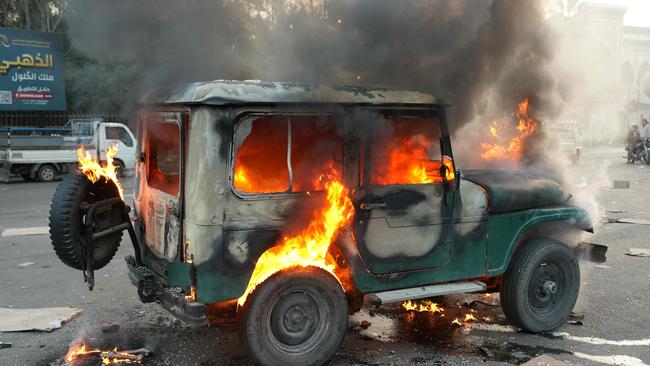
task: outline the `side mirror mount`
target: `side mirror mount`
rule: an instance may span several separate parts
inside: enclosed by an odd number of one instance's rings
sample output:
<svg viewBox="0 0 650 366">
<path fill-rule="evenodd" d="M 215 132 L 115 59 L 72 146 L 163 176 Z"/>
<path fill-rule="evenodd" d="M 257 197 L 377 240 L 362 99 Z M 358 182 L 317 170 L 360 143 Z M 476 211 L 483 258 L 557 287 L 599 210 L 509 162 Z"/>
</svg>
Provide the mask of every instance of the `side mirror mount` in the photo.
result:
<svg viewBox="0 0 650 366">
<path fill-rule="evenodd" d="M 454 167 L 453 160 L 448 156 L 442 156 L 442 162 L 440 170 L 440 174 L 444 183 L 448 184 L 456 189 L 458 188 L 459 184 L 458 174 L 460 173 L 458 170 L 454 172 Z"/>
</svg>

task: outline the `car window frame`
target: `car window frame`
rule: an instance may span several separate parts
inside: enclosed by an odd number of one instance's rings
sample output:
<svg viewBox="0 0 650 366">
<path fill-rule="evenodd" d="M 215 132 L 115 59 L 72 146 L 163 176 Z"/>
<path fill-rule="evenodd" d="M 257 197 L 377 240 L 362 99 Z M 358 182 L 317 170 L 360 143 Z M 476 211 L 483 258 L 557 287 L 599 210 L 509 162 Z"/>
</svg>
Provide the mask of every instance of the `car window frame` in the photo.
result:
<svg viewBox="0 0 650 366">
<path fill-rule="evenodd" d="M 361 145 L 364 147 L 360 152 L 358 164 L 359 176 L 357 184 L 358 188 L 371 189 L 382 189 L 388 187 L 402 186 L 403 187 L 411 187 L 440 186 L 446 184 L 444 178 L 441 182 L 423 183 L 406 183 L 384 184 L 376 184 L 372 183 L 372 165 L 370 164 L 372 156 L 371 152 L 372 146 L 371 141 L 366 141 Z M 445 131 L 443 127 L 446 118 L 445 113 L 437 108 L 432 109 L 414 110 L 402 110 L 380 109 L 377 110 L 369 109 L 380 114 L 385 118 L 391 117 L 436 118 L 439 120 L 438 126 L 439 132 L 438 142 L 440 147 L 440 161 L 442 162 L 445 156 L 450 157 L 453 163 L 453 157 L 445 154 Z M 373 129 L 373 135 L 375 130 Z"/>
<path fill-rule="evenodd" d="M 234 186 L 234 181 L 236 150 L 235 145 L 237 130 L 243 122 L 252 118 L 277 116 L 278 117 L 288 117 L 288 121 L 287 125 L 288 131 L 288 138 L 287 147 L 289 153 L 291 151 L 291 116 L 300 117 L 328 117 L 338 121 L 339 117 L 336 113 L 329 111 L 271 111 L 265 112 L 257 111 L 241 112 L 234 120 L 231 138 L 228 172 L 228 179 L 230 188 L 234 195 L 242 199 L 246 199 L 250 200 L 257 199 L 279 199 L 302 196 L 308 196 L 312 194 L 323 194 L 325 190 L 295 191 L 297 192 L 290 191 L 293 187 L 292 169 L 288 166 L 290 181 L 288 191 L 267 193 L 252 193 L 239 191 Z M 341 177 L 345 176 L 346 172 L 346 148 L 345 137 L 341 136 L 343 160 L 341 164 Z M 291 159 L 290 153 L 286 156 Z"/>
</svg>

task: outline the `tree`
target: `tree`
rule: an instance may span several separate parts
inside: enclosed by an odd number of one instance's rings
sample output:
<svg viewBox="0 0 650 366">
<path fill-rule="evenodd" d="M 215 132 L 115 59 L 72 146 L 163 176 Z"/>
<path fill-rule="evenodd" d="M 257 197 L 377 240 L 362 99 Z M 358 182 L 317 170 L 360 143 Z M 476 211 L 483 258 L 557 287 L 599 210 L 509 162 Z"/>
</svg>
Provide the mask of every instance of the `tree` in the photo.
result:
<svg viewBox="0 0 650 366">
<path fill-rule="evenodd" d="M 0 26 L 6 27 L 40 31 L 45 32 L 56 32 L 60 27 L 68 7 L 68 0 L 3 0 L 0 4 Z"/>
</svg>

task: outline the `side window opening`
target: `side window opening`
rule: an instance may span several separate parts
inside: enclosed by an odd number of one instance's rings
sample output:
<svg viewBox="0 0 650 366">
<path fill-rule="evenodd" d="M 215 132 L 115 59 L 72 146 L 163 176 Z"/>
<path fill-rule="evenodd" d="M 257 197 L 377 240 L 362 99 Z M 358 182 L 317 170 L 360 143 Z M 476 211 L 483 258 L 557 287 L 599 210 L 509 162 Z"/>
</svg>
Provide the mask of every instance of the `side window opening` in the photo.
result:
<svg viewBox="0 0 650 366">
<path fill-rule="evenodd" d="M 118 140 L 122 142 L 125 146 L 129 147 L 133 147 L 133 141 L 131 137 L 127 131 L 125 127 L 105 127 L 106 136 L 107 140 Z"/>
<path fill-rule="evenodd" d="M 343 159 L 343 142 L 336 129 L 336 122 L 329 116 L 263 116 L 243 120 L 238 126 L 235 133 L 235 141 L 233 186 L 238 192 L 255 194 L 266 193 L 299 192 L 310 191 L 319 189 L 318 182 L 319 175 L 327 171 L 331 163 L 340 173 Z"/>
<path fill-rule="evenodd" d="M 235 156 L 235 173 L 233 179 L 233 186 L 239 191 L 249 193 L 271 193 L 286 192 L 290 186 L 290 179 L 287 161 L 288 137 L 288 120 L 283 117 L 273 117 L 260 117 L 244 121 L 237 127 L 235 142 L 236 151 Z"/>
<path fill-rule="evenodd" d="M 440 122 L 437 118 L 425 117 L 414 117 L 390 116 L 385 118 L 385 126 L 375 129 L 370 150 L 370 183 L 374 185 L 413 184 L 429 184 L 444 182 L 441 175 L 442 159 L 440 145 Z"/>
<path fill-rule="evenodd" d="M 147 181 L 149 186 L 172 195 L 178 195 L 179 191 L 180 175 L 180 132 L 178 123 L 161 120 L 161 117 L 151 114 L 145 124 L 145 149 L 147 169 Z"/>
</svg>

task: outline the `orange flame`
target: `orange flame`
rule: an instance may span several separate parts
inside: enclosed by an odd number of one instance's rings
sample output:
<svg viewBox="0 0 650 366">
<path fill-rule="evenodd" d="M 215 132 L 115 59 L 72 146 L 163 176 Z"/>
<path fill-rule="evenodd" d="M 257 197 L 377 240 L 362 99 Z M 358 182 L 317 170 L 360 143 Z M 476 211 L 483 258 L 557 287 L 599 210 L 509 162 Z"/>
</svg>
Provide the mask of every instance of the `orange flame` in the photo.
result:
<svg viewBox="0 0 650 366">
<path fill-rule="evenodd" d="M 80 170 L 93 184 L 103 178 L 107 181 L 113 181 L 117 187 L 121 198 L 124 199 L 123 190 L 117 176 L 117 167 L 113 164 L 114 160 L 113 158 L 119 150 L 116 144 L 108 148 L 106 154 L 106 164 L 102 166 L 97 157 L 93 157 L 91 153 L 81 146 L 77 150 L 77 156 Z"/>
<path fill-rule="evenodd" d="M 388 164 L 376 167 L 376 170 L 372 180 L 374 184 L 415 184 L 438 183 L 443 181 L 440 171 L 443 163 L 446 166 L 445 175 L 446 180 L 454 180 L 454 174 L 453 164 L 451 158 L 444 156 L 442 161 L 431 160 L 428 155 L 428 151 L 432 146 L 432 142 L 422 134 L 418 134 L 404 139 L 391 148 L 388 155 Z"/>
<path fill-rule="evenodd" d="M 435 313 L 443 313 L 444 309 L 437 304 L 427 300 L 417 303 L 418 302 L 408 300 L 401 304 L 404 309 L 408 311 L 424 312 Z"/>
<path fill-rule="evenodd" d="M 249 295 L 257 285 L 263 282 L 274 274 L 284 269 L 296 266 L 315 266 L 334 274 L 335 264 L 332 258 L 327 256 L 329 247 L 340 229 L 348 225 L 352 218 L 354 210 L 352 203 L 348 196 L 348 190 L 341 182 L 338 173 L 330 163 L 331 173 L 321 175 L 318 179 L 319 186 L 324 186 L 326 193 L 326 204 L 322 209 L 315 212 L 309 224 L 302 232 L 290 237 L 284 237 L 280 243 L 263 253 L 258 260 L 248 285 L 244 293 L 238 300 L 238 305 L 243 305 Z"/>
<path fill-rule="evenodd" d="M 73 364 L 78 360 L 90 356 L 95 356 L 101 359 L 103 365 L 113 365 L 122 363 L 141 364 L 142 362 L 140 358 L 142 356 L 122 351 L 118 351 L 116 347 L 111 350 L 91 349 L 83 343 L 79 343 L 70 346 L 69 350 L 64 358 L 67 363 Z"/>
<path fill-rule="evenodd" d="M 528 111 L 529 103 L 527 98 L 518 104 L 518 111 L 515 115 L 519 122 L 515 128 L 516 136 L 506 142 L 501 143 L 501 133 L 507 128 L 504 123 L 497 121 L 493 121 L 489 129 L 491 137 L 498 142 L 493 143 L 483 142 L 480 145 L 483 151 L 481 154 L 482 159 L 487 160 L 501 160 L 520 161 L 522 154 L 524 141 L 537 130 L 537 123 L 533 118 L 528 115 Z"/>
</svg>

